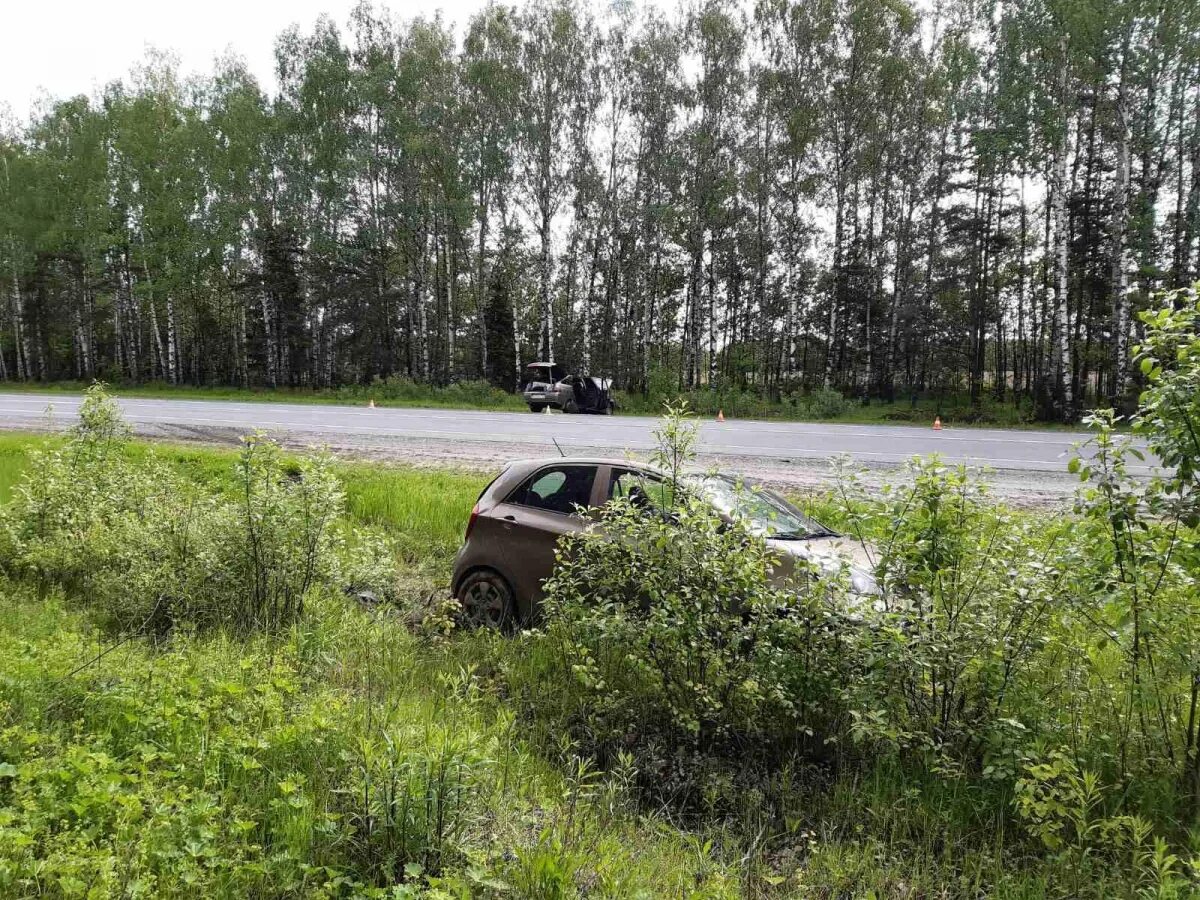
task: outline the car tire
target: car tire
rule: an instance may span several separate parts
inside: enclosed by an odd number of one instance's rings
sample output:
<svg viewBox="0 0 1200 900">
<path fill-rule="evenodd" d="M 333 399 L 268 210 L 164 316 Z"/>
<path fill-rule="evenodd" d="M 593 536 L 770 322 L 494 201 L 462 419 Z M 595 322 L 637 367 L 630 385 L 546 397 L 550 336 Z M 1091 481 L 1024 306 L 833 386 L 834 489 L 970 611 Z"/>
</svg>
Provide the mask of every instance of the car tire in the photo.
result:
<svg viewBox="0 0 1200 900">
<path fill-rule="evenodd" d="M 545 404 L 529 403 L 528 405 L 531 412 L 537 413 L 542 412 L 545 407 Z"/>
<path fill-rule="evenodd" d="M 570 399 L 563 405 L 563 412 L 567 414 L 577 414 L 580 410 L 574 399 Z"/>
<path fill-rule="evenodd" d="M 513 592 L 505 579 L 496 572 L 488 570 L 479 570 L 468 575 L 462 582 L 458 592 L 458 598 L 462 608 L 462 619 L 464 626 L 472 629 L 483 628 L 507 632 L 515 628 L 515 602 Z"/>
</svg>

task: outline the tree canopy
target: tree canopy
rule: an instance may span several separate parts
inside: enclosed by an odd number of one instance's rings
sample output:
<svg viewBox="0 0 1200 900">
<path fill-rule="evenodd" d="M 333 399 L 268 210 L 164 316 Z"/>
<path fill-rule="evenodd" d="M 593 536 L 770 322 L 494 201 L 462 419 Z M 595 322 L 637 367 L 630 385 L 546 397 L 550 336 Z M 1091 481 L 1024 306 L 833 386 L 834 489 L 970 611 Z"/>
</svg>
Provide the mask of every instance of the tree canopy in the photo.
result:
<svg viewBox="0 0 1200 900">
<path fill-rule="evenodd" d="M 629 391 L 667 382 L 685 390 L 735 386 L 769 395 L 825 387 L 876 398 L 949 390 L 1031 404 L 1044 416 L 1071 420 L 1089 403 L 1123 404 L 1142 376 L 1125 363 L 1152 294 L 1195 281 L 1200 267 L 1200 6 L 1189 0 L 945 0 L 919 5 L 900 0 L 704 0 L 673 16 L 628 4 L 592 8 L 571 0 L 534 0 L 519 7 L 489 5 L 457 31 L 439 17 L 404 20 L 364 2 L 342 31 L 327 19 L 277 38 L 277 89 L 270 96 L 237 58 L 222 59 L 210 76 L 182 79 L 169 60 L 156 55 L 98 96 L 61 99 L 0 140 L 0 379 L 102 378 L 198 384 L 329 386 L 401 375 L 432 384 L 479 378 L 512 387 L 524 363 L 542 357 L 605 373 Z"/>
</svg>

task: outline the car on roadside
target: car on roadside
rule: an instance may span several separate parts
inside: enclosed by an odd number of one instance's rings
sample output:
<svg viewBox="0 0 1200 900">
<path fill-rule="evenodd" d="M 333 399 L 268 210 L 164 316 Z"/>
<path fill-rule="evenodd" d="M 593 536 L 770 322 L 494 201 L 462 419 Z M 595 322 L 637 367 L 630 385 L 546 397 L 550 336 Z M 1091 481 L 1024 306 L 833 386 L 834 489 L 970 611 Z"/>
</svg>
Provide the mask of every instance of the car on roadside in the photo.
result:
<svg viewBox="0 0 1200 900">
<path fill-rule="evenodd" d="M 669 490 L 669 476 L 649 465 L 617 458 L 554 458 L 513 461 L 483 490 L 472 510 L 463 543 L 454 560 L 451 588 L 463 607 L 465 620 L 481 627 L 506 628 L 536 620 L 545 582 L 554 569 L 557 544 L 563 536 L 581 532 L 593 523 L 597 510 L 618 497 L 643 506 L 659 505 Z M 722 474 L 690 473 L 682 479 L 683 488 L 706 500 L 724 521 L 739 521 L 766 540 L 779 559 L 770 572 L 771 582 L 781 587 L 791 584 L 799 564 L 831 577 L 848 568 L 852 591 L 861 597 L 877 593 L 866 548 L 811 519 L 777 493 Z"/>
<path fill-rule="evenodd" d="M 522 382 L 522 396 L 532 412 L 541 412 L 548 408 L 559 410 L 565 413 L 576 413 L 608 415 L 614 411 L 615 403 L 612 397 L 611 382 L 607 378 L 569 373 L 562 365 L 543 362 L 527 364 Z"/>
</svg>

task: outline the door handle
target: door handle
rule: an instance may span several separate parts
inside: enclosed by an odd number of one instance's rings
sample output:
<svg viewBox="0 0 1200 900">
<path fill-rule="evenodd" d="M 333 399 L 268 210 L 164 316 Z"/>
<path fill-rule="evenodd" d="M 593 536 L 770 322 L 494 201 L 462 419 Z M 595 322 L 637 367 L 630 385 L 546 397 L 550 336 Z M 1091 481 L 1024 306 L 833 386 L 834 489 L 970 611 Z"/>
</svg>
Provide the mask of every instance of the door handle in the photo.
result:
<svg viewBox="0 0 1200 900">
<path fill-rule="evenodd" d="M 502 523 L 506 529 L 511 529 L 516 523 L 516 517 L 512 514 L 503 516 Z"/>
</svg>

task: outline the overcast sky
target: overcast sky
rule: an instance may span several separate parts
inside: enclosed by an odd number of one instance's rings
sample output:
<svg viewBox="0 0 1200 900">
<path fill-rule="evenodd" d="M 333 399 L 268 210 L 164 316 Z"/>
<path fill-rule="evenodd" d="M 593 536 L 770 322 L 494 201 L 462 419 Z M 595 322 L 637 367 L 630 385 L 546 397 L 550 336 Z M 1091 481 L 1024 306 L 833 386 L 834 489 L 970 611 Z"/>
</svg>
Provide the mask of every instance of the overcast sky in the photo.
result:
<svg viewBox="0 0 1200 900">
<path fill-rule="evenodd" d="M 9 0 L 5 13 L 5 32 L 0 54 L 0 106 L 7 104 L 20 121 L 27 118 L 34 102 L 46 93 L 55 98 L 94 93 L 110 81 L 125 76 L 142 57 L 147 46 L 177 53 L 183 74 L 211 71 L 213 60 L 229 47 L 245 59 L 266 88 L 273 87 L 273 41 L 289 24 L 300 23 L 306 30 L 321 13 L 328 13 L 343 27 L 356 0 L 114 0 Z M 446 20 L 462 25 L 471 14 L 484 5 L 484 0 L 400 0 L 384 4 L 404 18 L 434 14 L 440 7 Z"/>
</svg>

